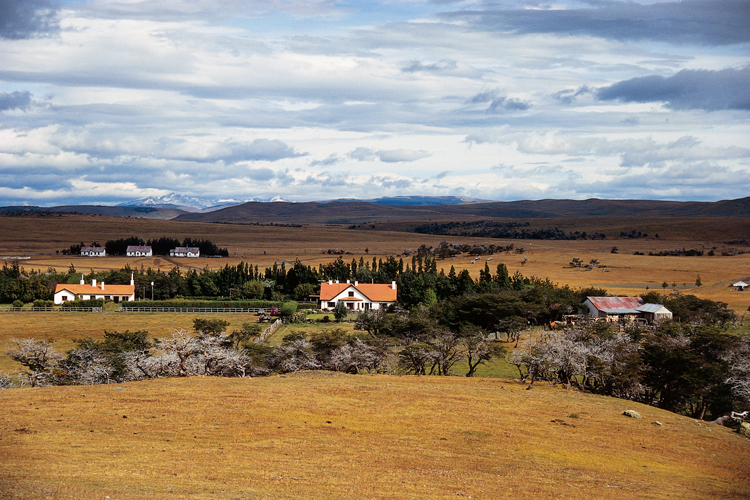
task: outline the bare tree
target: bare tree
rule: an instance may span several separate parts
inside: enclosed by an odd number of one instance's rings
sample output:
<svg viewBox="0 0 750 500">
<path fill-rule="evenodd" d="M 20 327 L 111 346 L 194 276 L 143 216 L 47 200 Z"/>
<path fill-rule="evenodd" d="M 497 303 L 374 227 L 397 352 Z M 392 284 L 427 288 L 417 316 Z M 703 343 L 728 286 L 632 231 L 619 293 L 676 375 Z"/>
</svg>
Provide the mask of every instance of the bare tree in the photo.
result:
<svg viewBox="0 0 750 500">
<path fill-rule="evenodd" d="M 5 389 L 12 388 L 13 384 L 12 380 L 8 374 L 3 372 L 0 372 L 0 389 Z"/>
<path fill-rule="evenodd" d="M 479 365 L 483 365 L 495 358 L 501 355 L 505 352 L 505 348 L 488 339 L 486 333 L 482 330 L 478 330 L 474 332 L 467 332 L 462 336 L 460 344 L 463 352 L 463 357 L 467 362 L 469 370 L 465 377 L 473 377 Z"/>
<path fill-rule="evenodd" d="M 750 340 L 746 339 L 742 339 L 734 349 L 727 354 L 726 358 L 730 365 L 729 376 L 725 382 L 732 387 L 733 392 L 740 398 L 744 400 L 746 404 L 750 405 Z"/>
<path fill-rule="evenodd" d="M 50 342 L 32 339 L 20 339 L 10 338 L 11 345 L 7 347 L 6 352 L 13 360 L 18 362 L 25 366 L 27 370 L 24 374 L 32 387 L 43 386 L 50 385 L 54 376 L 54 371 L 58 362 L 63 357 L 55 351 Z"/>
</svg>

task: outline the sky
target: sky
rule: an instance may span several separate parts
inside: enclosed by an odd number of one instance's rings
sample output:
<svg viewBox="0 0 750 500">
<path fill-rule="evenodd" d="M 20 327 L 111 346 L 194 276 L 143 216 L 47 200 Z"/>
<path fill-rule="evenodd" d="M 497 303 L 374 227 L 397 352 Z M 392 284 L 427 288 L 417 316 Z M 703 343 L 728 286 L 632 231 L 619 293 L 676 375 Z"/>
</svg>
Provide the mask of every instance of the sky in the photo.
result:
<svg viewBox="0 0 750 500">
<path fill-rule="evenodd" d="M 0 205 L 114 204 L 173 192 L 213 200 L 281 199 L 299 201 L 396 196 L 454 196 L 503 201 L 534 199 L 647 199 L 712 201 L 750 196 L 750 0 L 621 1 L 617 0 L 500 1 L 407 0 L 341 1 L 329 0 L 0 0 Z"/>
</svg>

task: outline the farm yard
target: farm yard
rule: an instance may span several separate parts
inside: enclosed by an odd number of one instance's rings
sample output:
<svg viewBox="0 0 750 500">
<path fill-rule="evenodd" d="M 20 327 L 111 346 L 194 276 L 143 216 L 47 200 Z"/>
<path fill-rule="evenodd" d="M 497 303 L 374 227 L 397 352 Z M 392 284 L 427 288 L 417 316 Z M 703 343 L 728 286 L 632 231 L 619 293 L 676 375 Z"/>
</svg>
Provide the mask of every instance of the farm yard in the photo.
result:
<svg viewBox="0 0 750 500">
<path fill-rule="evenodd" d="M 563 498 L 745 498 L 749 495 L 750 441 L 728 428 L 628 400 L 565 389 L 566 384 L 538 381 L 531 392 L 512 363 L 513 343 L 501 343 L 507 351 L 488 364 L 478 366 L 474 378 L 404 375 L 418 368 L 393 370 L 402 375 L 346 374 L 340 371 L 272 371 L 269 375 L 240 378 L 157 376 L 153 379 L 100 385 L 77 385 L 0 390 L 0 499 L 145 498 L 496 498 L 511 495 Z M 739 292 L 730 284 L 750 278 L 750 255 L 739 242 L 745 222 L 729 231 L 730 221 L 692 221 L 701 239 L 688 239 L 682 224 L 654 221 L 638 224 L 656 237 L 595 240 L 505 240 L 384 230 L 376 224 L 366 230 L 329 226 L 288 227 L 126 219 L 66 214 L 52 220 L 0 217 L 1 255 L 27 269 L 66 271 L 72 264 L 78 272 L 147 268 L 168 272 L 177 266 L 182 272 L 216 270 L 246 262 L 264 268 L 283 263 L 289 267 L 297 260 L 308 266 L 333 263 L 340 256 L 327 250 L 342 250 L 344 262 L 399 257 L 410 264 L 411 253 L 423 245 L 437 247 L 441 243 L 512 246 L 513 250 L 482 256 L 463 254 L 436 260 L 437 269 L 467 271 L 475 280 L 485 268 L 504 264 L 509 274 L 520 273 L 574 289 L 604 288 L 611 294 L 638 295 L 650 292 L 685 295 L 724 302 L 737 314 L 730 335 L 745 334 L 750 292 Z M 47 340 L 61 355 L 76 347 L 76 340 L 88 338 L 101 343 L 105 332 L 147 331 L 150 339 L 168 339 L 176 331 L 193 332 L 195 319 L 224 321 L 227 334 L 259 321 L 255 314 L 121 313 L 110 307 L 99 313 L 40 312 L 0 313 L 0 346 L 10 346 L 14 337 Z M 163 237 L 202 237 L 230 250 L 228 258 L 96 257 L 61 256 L 56 252 L 73 244 L 132 236 L 148 239 Z M 350 323 L 284 324 L 251 355 L 259 356 L 315 338 L 323 345 L 339 336 L 363 335 Z M 581 220 L 576 227 L 618 234 L 635 221 Z M 550 336 L 542 326 L 522 331 L 520 350 Z M 681 248 L 702 250 L 702 256 L 647 255 Z M 0 351 L 0 372 L 16 372 L 22 367 Z M 469 368 L 465 359 L 457 359 L 449 373 L 463 376 Z M 641 413 L 642 420 L 622 416 L 629 408 Z M 310 315 L 317 320 L 332 313 Z"/>
</svg>

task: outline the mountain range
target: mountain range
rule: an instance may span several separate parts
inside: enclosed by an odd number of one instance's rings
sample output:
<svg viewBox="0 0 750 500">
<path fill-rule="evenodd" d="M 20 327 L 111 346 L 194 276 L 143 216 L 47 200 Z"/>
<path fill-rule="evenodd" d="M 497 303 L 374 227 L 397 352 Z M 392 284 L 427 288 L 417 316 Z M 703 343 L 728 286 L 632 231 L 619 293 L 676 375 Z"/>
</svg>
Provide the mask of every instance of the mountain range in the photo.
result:
<svg viewBox="0 0 750 500">
<path fill-rule="evenodd" d="M 326 201 L 293 203 L 275 198 L 263 201 L 212 200 L 185 196 L 172 193 L 166 196 L 145 198 L 112 206 L 88 205 L 48 207 L 0 207 L 5 214 L 36 212 L 65 212 L 154 219 L 203 222 L 281 224 L 361 224 L 392 221 L 449 221 L 505 218 L 522 219 L 565 217 L 750 217 L 750 198 L 712 202 L 689 202 L 646 200 L 605 200 L 599 199 L 577 200 L 532 200 L 505 202 L 497 202 L 455 197 L 410 196 L 359 200 L 343 199 Z"/>
</svg>

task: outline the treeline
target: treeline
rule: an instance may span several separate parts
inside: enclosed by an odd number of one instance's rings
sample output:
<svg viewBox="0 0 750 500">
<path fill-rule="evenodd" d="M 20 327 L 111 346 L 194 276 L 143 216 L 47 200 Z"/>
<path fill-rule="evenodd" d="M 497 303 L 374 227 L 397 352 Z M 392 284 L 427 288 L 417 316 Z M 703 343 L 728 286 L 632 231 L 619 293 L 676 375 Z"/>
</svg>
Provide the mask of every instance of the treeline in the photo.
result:
<svg viewBox="0 0 750 500">
<path fill-rule="evenodd" d="M 106 241 L 104 245 L 105 250 L 108 255 L 126 255 L 128 246 L 150 246 L 154 255 L 169 255 L 170 250 L 179 247 L 198 247 L 202 256 L 217 256 L 228 257 L 228 250 L 225 248 L 220 248 L 209 240 L 203 239 L 196 239 L 188 237 L 181 241 L 177 239 L 165 236 L 157 239 L 151 239 L 144 241 L 141 237 L 132 236 L 130 237 Z M 101 247 L 100 243 L 94 242 L 90 245 L 85 245 L 83 242 L 77 245 L 73 245 L 61 252 L 64 255 L 79 255 L 84 246 Z"/>
<path fill-rule="evenodd" d="M 423 234 L 481 237 L 509 239 L 565 240 L 605 239 L 607 235 L 601 232 L 588 233 L 579 231 L 567 232 L 556 227 L 552 228 L 526 229 L 530 223 L 490 221 L 465 221 L 461 222 L 433 223 L 421 225 L 415 228 L 415 232 Z"/>
<path fill-rule="evenodd" d="M 622 332 L 606 323 L 599 323 L 586 328 L 571 329 L 537 338 L 514 352 L 510 360 L 519 370 L 519 376 L 532 387 L 536 381 L 541 380 L 598 394 L 636 401 L 700 419 L 714 420 L 735 410 L 750 408 L 750 343 L 748 339 L 726 333 L 716 326 L 683 324 L 672 322 L 650 331 L 636 324 L 629 326 Z"/>
<path fill-rule="evenodd" d="M 101 384 L 167 377 L 204 375 L 240 377 L 309 370 L 330 370 L 351 373 L 382 373 L 428 375 L 475 375 L 480 366 L 508 357 L 507 346 L 513 342 L 517 347 L 529 323 L 554 316 L 555 312 L 572 306 L 590 291 L 574 291 L 542 282 L 523 290 L 466 295 L 428 307 L 361 313 L 357 319 L 354 335 L 337 328 L 312 332 L 291 331 L 278 346 L 254 342 L 262 327 L 248 323 L 228 334 L 226 321 L 196 318 L 192 332 L 179 331 L 164 339 L 150 339 L 146 331 L 105 332 L 103 340 L 79 339 L 65 355 L 56 352 L 50 343 L 31 339 L 12 340 L 6 352 L 26 369 L 20 380 L 29 385 Z M 601 322 L 559 331 L 546 331 L 527 339 L 508 359 L 531 389 L 539 380 L 589 392 L 637 401 L 701 419 L 712 419 L 750 406 L 750 340 L 722 331 L 726 305 L 682 297 L 647 297 L 671 304 L 695 321 L 691 323 L 668 322 L 651 329 L 633 323 L 621 330 L 620 325 Z M 0 374 L 0 387 L 12 385 L 10 376 Z M 296 307 L 286 315 L 294 316 Z"/>
</svg>

